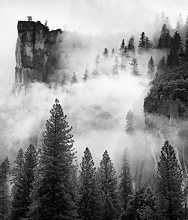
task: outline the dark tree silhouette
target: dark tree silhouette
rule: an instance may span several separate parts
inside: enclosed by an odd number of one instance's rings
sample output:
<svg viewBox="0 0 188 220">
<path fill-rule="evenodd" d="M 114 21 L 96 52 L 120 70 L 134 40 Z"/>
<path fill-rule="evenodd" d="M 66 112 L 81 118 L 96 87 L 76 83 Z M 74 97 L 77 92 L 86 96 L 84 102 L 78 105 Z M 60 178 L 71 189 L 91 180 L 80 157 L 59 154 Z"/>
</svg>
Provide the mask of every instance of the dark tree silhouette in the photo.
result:
<svg viewBox="0 0 188 220">
<path fill-rule="evenodd" d="M 97 178 L 96 173 L 96 168 L 95 168 L 91 153 L 89 149 L 90 148 L 86 148 L 84 152 L 84 156 L 83 156 L 81 165 L 80 182 L 80 187 L 79 212 L 80 214 L 82 219 L 86 220 L 97 220 L 101 219 L 102 211 L 102 200 L 101 194 L 98 188 Z"/>
<path fill-rule="evenodd" d="M 9 162 L 7 157 L 0 165 L 0 219 L 3 220 L 9 220 L 10 203 L 9 192 L 8 180 L 9 172 Z"/>
<path fill-rule="evenodd" d="M 103 204 L 103 212 L 102 219 L 105 220 L 110 220 L 117 219 L 120 214 L 120 206 L 118 192 L 117 182 L 117 178 L 116 173 L 110 158 L 107 151 L 105 151 L 103 155 L 103 157 L 100 163 L 99 171 L 98 171 L 100 186 L 101 192 L 102 190 Z"/>
<path fill-rule="evenodd" d="M 162 218 L 173 220 L 182 219 L 182 215 L 183 211 L 182 206 L 183 198 L 182 183 L 183 179 L 182 174 L 182 170 L 178 161 L 176 155 L 174 148 L 170 145 L 168 141 L 166 141 L 163 146 L 161 150 L 161 153 L 160 158 L 158 164 L 158 174 L 157 178 L 159 203 L 159 217 Z"/>
<path fill-rule="evenodd" d="M 75 153 L 73 146 L 73 137 L 71 133 L 70 134 L 72 128 L 69 125 L 66 119 L 67 117 L 64 113 L 62 108 L 57 98 L 53 107 L 50 112 L 50 117 L 46 123 L 46 127 L 45 131 L 43 135 L 43 143 L 40 158 L 40 163 L 38 168 L 37 175 L 35 180 L 38 184 L 35 183 L 36 188 L 32 189 L 35 191 L 34 195 L 37 195 L 36 200 L 33 200 L 30 213 L 30 218 L 33 220 L 44 220 L 67 219 L 75 219 L 77 216 L 77 214 L 74 195 L 75 195 L 73 183 L 73 170 L 75 169 L 73 164 Z"/>
</svg>

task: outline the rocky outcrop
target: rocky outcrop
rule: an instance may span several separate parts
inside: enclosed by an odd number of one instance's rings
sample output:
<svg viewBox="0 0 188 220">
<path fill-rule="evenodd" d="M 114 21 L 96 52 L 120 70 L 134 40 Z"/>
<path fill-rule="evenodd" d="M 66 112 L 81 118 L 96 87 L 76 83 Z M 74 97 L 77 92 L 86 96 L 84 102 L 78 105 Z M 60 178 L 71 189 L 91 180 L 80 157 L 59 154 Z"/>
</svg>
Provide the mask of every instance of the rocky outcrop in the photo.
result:
<svg viewBox="0 0 188 220">
<path fill-rule="evenodd" d="M 49 83 L 51 79 L 55 80 L 54 76 L 56 72 L 59 67 L 59 59 L 60 55 L 58 51 L 59 45 L 61 43 L 62 33 L 60 29 L 50 31 L 47 25 L 43 25 L 40 21 L 34 22 L 36 21 L 18 21 L 17 29 L 18 31 L 18 36 L 16 48 L 16 60 L 15 77 L 15 81 L 16 87 L 25 86 L 27 87 L 30 83 L 35 81 Z"/>
</svg>

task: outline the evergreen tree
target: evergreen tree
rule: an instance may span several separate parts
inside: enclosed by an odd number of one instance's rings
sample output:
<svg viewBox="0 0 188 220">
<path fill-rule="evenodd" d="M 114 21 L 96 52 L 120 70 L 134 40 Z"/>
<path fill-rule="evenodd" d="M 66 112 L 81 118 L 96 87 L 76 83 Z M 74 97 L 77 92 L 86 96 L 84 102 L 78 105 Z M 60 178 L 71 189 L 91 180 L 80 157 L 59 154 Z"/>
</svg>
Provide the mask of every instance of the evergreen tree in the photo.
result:
<svg viewBox="0 0 188 220">
<path fill-rule="evenodd" d="M 188 19 L 187 21 L 187 25 L 186 30 L 187 28 L 186 32 L 185 41 L 185 55 L 187 59 L 188 57 Z"/>
<path fill-rule="evenodd" d="M 139 189 L 140 190 L 136 191 L 134 195 L 130 196 L 129 201 L 127 205 L 127 209 L 125 215 L 126 216 L 122 219 L 129 220 L 156 220 L 157 218 L 157 213 L 156 215 L 157 209 L 157 199 L 153 191 L 150 186 Z M 158 218 L 161 219 L 163 218 Z"/>
<path fill-rule="evenodd" d="M 33 189 L 34 177 L 35 171 L 37 164 L 37 152 L 34 146 L 31 144 L 26 150 L 24 158 L 24 167 L 23 184 L 23 189 L 25 200 L 25 202 L 23 208 L 25 209 L 24 211 L 26 215 L 28 214 L 30 205 L 31 205 L 31 198 L 30 196 Z"/>
<path fill-rule="evenodd" d="M 98 171 L 99 178 L 100 188 L 102 192 L 103 202 L 103 211 L 102 220 L 112 220 L 117 219 L 120 214 L 120 206 L 118 193 L 117 182 L 117 178 L 116 173 L 110 158 L 107 151 L 105 151 L 103 155 L 103 157 L 100 163 L 99 172 Z"/>
<path fill-rule="evenodd" d="M 126 118 L 126 129 L 125 127 L 126 132 L 133 132 L 134 128 L 134 116 L 132 111 L 130 109 L 127 113 Z"/>
<path fill-rule="evenodd" d="M 166 24 L 164 24 L 162 28 L 161 33 L 158 44 L 158 48 L 163 49 L 170 48 L 172 41 L 171 43 L 171 38 L 169 29 L 168 29 Z"/>
<path fill-rule="evenodd" d="M 174 34 L 173 39 L 174 39 L 173 43 L 176 51 L 178 53 L 180 53 L 182 49 L 182 42 L 181 37 L 179 33 L 179 32 L 176 31 Z"/>
<path fill-rule="evenodd" d="M 7 157 L 0 165 L 0 219 L 3 220 L 8 220 L 9 218 L 9 204 L 10 206 L 9 195 L 8 179 L 9 169 L 9 162 Z"/>
<path fill-rule="evenodd" d="M 120 47 L 120 51 L 123 52 L 125 48 L 125 40 L 123 39 Z"/>
<path fill-rule="evenodd" d="M 133 190 L 131 177 L 129 165 L 126 157 L 124 157 L 123 162 L 121 177 L 120 186 L 121 201 L 123 208 L 124 213 L 123 214 L 122 219 L 126 219 L 126 211 L 128 202 L 130 197 L 133 193 Z"/>
<path fill-rule="evenodd" d="M 19 220 L 25 217 L 24 215 L 25 215 L 24 211 L 22 208 L 24 205 L 25 200 L 24 199 L 23 184 L 24 166 L 24 153 L 22 148 L 21 147 L 18 151 L 12 172 L 12 184 L 13 182 L 12 191 L 12 199 L 11 210 L 11 214 L 10 219 L 12 220 L 17 219 Z"/>
<path fill-rule="evenodd" d="M 146 45 L 146 37 L 144 32 L 142 32 L 140 38 L 138 47 L 140 48 L 138 49 L 144 49 Z"/>
<path fill-rule="evenodd" d="M 161 153 L 160 158 L 158 164 L 158 174 L 157 179 L 159 203 L 159 214 L 160 218 L 174 220 L 182 219 L 182 204 L 183 200 L 182 183 L 183 178 L 182 175 L 182 170 L 176 156 L 176 154 L 173 147 L 170 145 L 168 141 L 167 140 L 161 150 Z"/>
<path fill-rule="evenodd" d="M 135 37 L 131 37 L 129 40 L 128 45 L 128 50 L 135 51 L 134 38 Z"/>
<path fill-rule="evenodd" d="M 109 54 L 108 50 L 109 49 L 105 48 L 103 54 L 103 56 L 107 58 Z"/>
<path fill-rule="evenodd" d="M 148 72 L 149 76 L 153 77 L 155 70 L 154 61 L 152 55 L 148 63 Z"/>
<path fill-rule="evenodd" d="M 17 181 L 18 183 L 20 179 L 20 177 L 23 173 L 24 161 L 24 153 L 22 148 L 20 148 L 17 153 L 16 158 L 16 160 L 14 162 L 14 166 L 12 170 L 12 178 L 11 182 L 14 184 L 12 188 L 12 190 L 13 192 L 15 187 L 16 188 Z"/>
<path fill-rule="evenodd" d="M 16 177 L 17 175 L 17 179 L 14 184 L 13 188 L 11 218 L 12 220 L 15 219 L 20 220 L 26 218 L 29 210 L 29 207 L 31 203 L 30 194 L 32 190 L 32 186 L 34 179 L 34 169 L 36 165 L 37 160 L 36 157 L 36 151 L 33 145 L 31 145 L 26 149 L 24 159 L 22 155 L 23 151 L 21 149 L 18 153 L 16 166 L 18 167 Z"/>
<path fill-rule="evenodd" d="M 45 131 L 43 135 L 43 143 L 40 156 L 38 169 L 34 184 L 36 188 L 33 189 L 33 195 L 38 195 L 32 197 L 38 199 L 35 201 L 34 199 L 32 206 L 31 205 L 30 218 L 33 220 L 71 220 L 76 219 L 77 215 L 74 196 L 75 192 L 73 191 L 74 187 L 72 182 L 73 178 L 73 171 L 75 167 L 73 163 L 75 156 L 75 152 L 73 146 L 73 137 L 71 133 L 70 134 L 72 128 L 69 125 L 66 119 L 67 117 L 64 113 L 62 108 L 57 98 L 53 107 L 50 112 L 50 117 L 46 123 L 46 127 Z"/>
<path fill-rule="evenodd" d="M 102 208 L 100 190 L 99 192 L 97 182 L 96 175 L 96 171 L 90 150 L 87 147 L 84 152 L 84 156 L 82 159 L 81 167 L 80 182 L 81 180 L 80 191 L 79 210 L 81 217 L 81 219 L 86 220 L 96 220 L 101 219 L 101 214 Z"/>
<path fill-rule="evenodd" d="M 144 203 L 140 206 L 138 210 L 140 218 L 140 219 L 147 220 L 156 220 L 157 218 L 157 200 L 155 195 L 151 187 L 150 186 L 146 187 L 146 188 L 144 192 L 143 199 L 144 197 Z"/>
<path fill-rule="evenodd" d="M 167 68 L 165 56 L 163 56 L 161 60 L 159 62 L 157 66 L 157 71 L 160 72 L 164 72 L 166 69 Z"/>
<path fill-rule="evenodd" d="M 129 201 L 127 205 L 126 213 L 124 218 L 122 219 L 125 220 L 134 220 L 141 219 L 140 211 L 141 207 L 143 207 L 145 203 L 144 196 L 144 190 L 146 189 L 142 188 L 137 191 L 136 191 L 134 195 L 130 196 Z"/>
<path fill-rule="evenodd" d="M 171 67 L 176 66 L 180 64 L 180 54 L 181 54 L 183 49 L 182 48 L 182 44 L 180 34 L 176 31 L 174 34 L 173 38 L 171 40 L 172 43 L 171 44 L 170 51 L 167 57 L 167 63 L 168 67 Z"/>
<path fill-rule="evenodd" d="M 88 79 L 88 70 L 86 69 L 83 77 L 83 81 L 87 81 Z"/>
<path fill-rule="evenodd" d="M 74 72 L 71 80 L 71 84 L 77 83 L 78 82 L 77 77 L 75 72 Z"/>
</svg>

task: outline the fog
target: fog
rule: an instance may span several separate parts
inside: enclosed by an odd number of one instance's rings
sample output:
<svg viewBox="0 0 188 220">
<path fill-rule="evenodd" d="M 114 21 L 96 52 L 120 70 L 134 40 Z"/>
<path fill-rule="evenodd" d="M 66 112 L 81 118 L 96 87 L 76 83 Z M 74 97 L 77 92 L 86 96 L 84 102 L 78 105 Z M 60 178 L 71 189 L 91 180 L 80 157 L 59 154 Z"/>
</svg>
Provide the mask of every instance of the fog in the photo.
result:
<svg viewBox="0 0 188 220">
<path fill-rule="evenodd" d="M 135 173 L 140 163 L 150 163 L 154 165 L 155 158 L 162 144 L 163 140 L 152 134 L 145 131 L 143 107 L 144 98 L 149 90 L 149 83 L 151 80 L 147 73 L 147 63 L 152 54 L 156 63 L 164 55 L 164 51 L 151 50 L 145 53 L 130 53 L 130 56 L 126 57 L 125 68 L 121 68 L 121 57 L 118 51 L 122 39 L 119 35 L 114 38 L 88 37 L 90 36 L 72 32 L 67 32 L 62 35 L 63 40 L 61 46 L 62 56 L 60 60 L 61 69 L 57 74 L 61 82 L 62 75 L 66 72 L 71 78 L 73 72 L 76 72 L 78 82 L 74 84 L 68 83 L 64 86 L 56 86 L 52 84 L 50 89 L 47 85 L 40 83 L 33 83 L 27 91 L 23 90 L 20 94 L 13 94 L 11 90 L 8 90 L 7 95 L 1 95 L 0 111 L 1 129 L 1 141 L 2 157 L 8 154 L 11 160 L 13 160 L 17 150 L 21 147 L 26 148 L 31 141 L 40 147 L 40 141 L 45 124 L 45 120 L 49 118 L 49 112 L 54 102 L 55 98 L 58 98 L 63 107 L 64 111 L 68 116 L 69 123 L 73 126 L 72 132 L 74 136 L 75 144 L 79 163 L 85 148 L 90 147 L 96 164 L 98 164 L 105 149 L 108 150 L 117 169 L 120 169 L 122 157 L 126 151 L 129 160 Z M 130 134 L 126 132 L 126 114 L 130 109 L 134 114 L 134 123 L 135 131 Z M 133 57 L 137 57 L 138 65 L 139 75 L 135 76 L 132 72 L 131 62 Z M 105 58 L 102 53 L 105 47 L 109 47 L 109 58 Z M 118 61 L 118 74 L 113 74 L 113 65 Z M 88 71 L 88 79 L 85 83 L 82 78 L 86 68 Z M 93 76 L 93 71 L 97 68 L 98 73 L 97 76 Z M 98 63 L 96 67 L 96 55 L 100 55 Z M 115 53 L 112 57 L 111 48 L 115 48 Z"/>
</svg>

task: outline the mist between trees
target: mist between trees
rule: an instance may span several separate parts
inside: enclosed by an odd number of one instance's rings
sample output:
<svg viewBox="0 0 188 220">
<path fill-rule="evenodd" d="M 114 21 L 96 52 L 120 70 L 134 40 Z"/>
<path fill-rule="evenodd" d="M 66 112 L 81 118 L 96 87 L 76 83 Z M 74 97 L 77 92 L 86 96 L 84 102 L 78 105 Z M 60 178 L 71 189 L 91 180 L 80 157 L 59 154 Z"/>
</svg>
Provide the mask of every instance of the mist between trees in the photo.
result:
<svg viewBox="0 0 188 220">
<path fill-rule="evenodd" d="M 79 166 L 76 162 L 76 152 L 73 143 L 72 127 L 68 123 L 67 118 L 57 98 L 50 112 L 50 116 L 45 125 L 45 129 L 42 136 L 41 146 L 36 149 L 33 145 L 29 145 L 25 151 L 21 148 L 18 151 L 14 163 L 10 166 L 8 157 L 1 163 L 0 170 L 0 209 L 1 219 L 43 219 L 47 220 L 56 219 L 154 219 L 182 219 L 186 214 L 187 209 L 186 204 L 186 187 L 184 179 L 185 171 L 180 163 L 175 150 L 167 140 L 161 148 L 161 152 L 155 168 L 150 178 L 143 180 L 142 174 L 143 164 L 137 168 L 137 172 L 135 177 L 131 176 L 129 161 L 126 152 L 122 158 L 122 165 L 119 173 L 115 169 L 113 163 L 107 150 L 101 156 L 101 160 L 98 167 L 95 166 L 90 149 L 86 147 Z"/>
<path fill-rule="evenodd" d="M 186 31 L 188 23 L 179 25 L 174 29 L 170 25 L 164 16 L 160 28 L 153 36 L 142 31 L 138 38 L 132 36 L 128 37 L 124 36 L 118 41 L 118 47 L 103 41 L 98 50 L 93 52 L 94 42 L 80 36 L 75 37 L 74 33 L 66 33 L 62 44 L 61 67 L 56 74 L 61 84 L 46 84 L 37 82 L 31 83 L 28 88 L 21 89 L 16 95 L 9 92 L 6 96 L 2 93 L 0 117 L 1 164 L 0 169 L 0 218 L 5 219 L 18 220 L 25 219 L 38 220 L 81 219 L 85 220 L 143 219 L 187 219 L 187 139 L 186 135 L 187 123 L 186 87 L 187 77 L 187 51 L 188 45 Z M 10 160 L 4 159 L 8 156 Z"/>
</svg>

